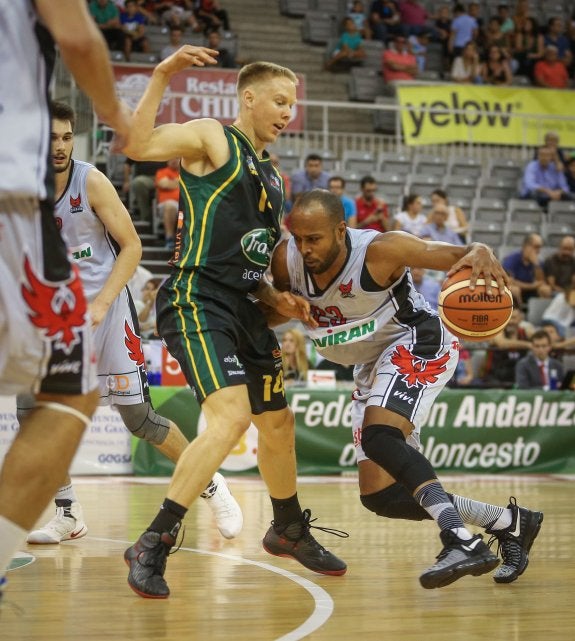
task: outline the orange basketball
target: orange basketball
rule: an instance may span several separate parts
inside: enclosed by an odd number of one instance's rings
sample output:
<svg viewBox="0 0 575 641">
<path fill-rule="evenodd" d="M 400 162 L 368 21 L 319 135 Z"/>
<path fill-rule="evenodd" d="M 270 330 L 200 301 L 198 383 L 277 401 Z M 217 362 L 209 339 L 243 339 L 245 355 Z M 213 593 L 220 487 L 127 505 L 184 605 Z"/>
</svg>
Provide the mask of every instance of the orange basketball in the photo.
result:
<svg viewBox="0 0 575 641">
<path fill-rule="evenodd" d="M 440 293 L 438 303 L 439 314 L 446 326 L 452 333 L 460 338 L 470 341 L 481 341 L 491 338 L 501 332 L 509 321 L 513 308 L 512 296 L 507 287 L 501 292 L 495 280 L 491 281 L 492 292 L 489 296 L 485 290 L 485 281 L 482 277 L 477 280 L 475 291 L 469 290 L 469 279 L 471 272 L 471 268 L 464 268 L 445 280 Z"/>
</svg>

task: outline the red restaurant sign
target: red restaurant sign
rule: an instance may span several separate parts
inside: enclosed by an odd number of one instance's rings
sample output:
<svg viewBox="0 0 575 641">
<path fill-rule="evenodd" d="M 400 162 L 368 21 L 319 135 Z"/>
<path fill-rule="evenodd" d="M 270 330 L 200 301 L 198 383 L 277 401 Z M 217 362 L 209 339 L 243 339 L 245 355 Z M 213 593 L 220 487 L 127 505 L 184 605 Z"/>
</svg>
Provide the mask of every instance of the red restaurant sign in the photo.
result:
<svg viewBox="0 0 575 641">
<path fill-rule="evenodd" d="M 214 118 L 225 124 L 232 124 L 237 114 L 236 84 L 238 69 L 209 69 L 191 68 L 174 76 L 162 102 L 156 123 L 161 124 L 171 122 L 182 123 L 195 118 Z M 118 93 L 128 104 L 134 110 L 147 84 L 154 67 L 145 65 L 114 64 L 114 71 Z M 288 131 L 293 132 L 304 131 L 304 107 L 296 104 Z M 305 78 L 298 74 L 297 99 L 301 100 L 305 98 Z"/>
</svg>

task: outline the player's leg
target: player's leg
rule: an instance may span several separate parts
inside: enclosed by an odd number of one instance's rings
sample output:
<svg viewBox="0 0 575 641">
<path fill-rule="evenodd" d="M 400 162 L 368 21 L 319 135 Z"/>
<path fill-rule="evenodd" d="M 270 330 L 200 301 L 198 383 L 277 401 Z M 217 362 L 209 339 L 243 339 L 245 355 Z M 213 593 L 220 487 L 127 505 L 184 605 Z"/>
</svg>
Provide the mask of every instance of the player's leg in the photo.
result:
<svg viewBox="0 0 575 641">
<path fill-rule="evenodd" d="M 292 412 L 287 407 L 253 416 L 253 421 L 258 429 L 258 465 L 269 492 L 273 509 L 274 519 L 263 540 L 264 549 L 274 555 L 293 557 L 309 569 L 319 573 L 331 575 L 343 575 L 347 568 L 346 564 L 318 543 L 310 532 L 310 511 L 301 509 L 297 495 L 294 421 Z"/>
<path fill-rule="evenodd" d="M 206 422 L 206 430 L 191 441 L 179 458 L 170 483 L 167 494 L 157 515 L 135 544 L 125 551 L 125 560 L 130 565 L 129 584 L 136 593 L 147 598 L 166 598 L 169 594 L 169 589 L 163 576 L 168 553 L 175 543 L 183 519 L 190 505 L 204 490 L 224 460 L 250 425 L 249 401 L 245 385 L 224 388 L 210 394 L 202 404 Z"/>
</svg>

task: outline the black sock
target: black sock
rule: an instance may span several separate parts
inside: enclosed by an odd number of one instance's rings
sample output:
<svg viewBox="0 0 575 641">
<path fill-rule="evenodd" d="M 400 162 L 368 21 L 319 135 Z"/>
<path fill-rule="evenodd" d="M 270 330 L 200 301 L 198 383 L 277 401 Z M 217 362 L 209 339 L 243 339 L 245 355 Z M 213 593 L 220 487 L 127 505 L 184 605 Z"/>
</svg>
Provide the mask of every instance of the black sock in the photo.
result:
<svg viewBox="0 0 575 641">
<path fill-rule="evenodd" d="M 291 523 L 302 521 L 302 511 L 296 492 L 293 496 L 286 499 L 277 499 L 270 497 L 272 503 L 274 518 L 273 524 L 276 531 Z"/>
<path fill-rule="evenodd" d="M 71 512 L 72 501 L 68 499 L 55 499 L 55 503 L 56 507 L 61 507 L 63 508 L 64 516 L 68 517 L 72 517 Z"/>
<path fill-rule="evenodd" d="M 167 532 L 175 538 L 181 526 L 181 522 L 187 513 L 187 509 L 179 504 L 167 498 L 163 502 L 159 512 L 147 530 L 161 533 Z"/>
</svg>

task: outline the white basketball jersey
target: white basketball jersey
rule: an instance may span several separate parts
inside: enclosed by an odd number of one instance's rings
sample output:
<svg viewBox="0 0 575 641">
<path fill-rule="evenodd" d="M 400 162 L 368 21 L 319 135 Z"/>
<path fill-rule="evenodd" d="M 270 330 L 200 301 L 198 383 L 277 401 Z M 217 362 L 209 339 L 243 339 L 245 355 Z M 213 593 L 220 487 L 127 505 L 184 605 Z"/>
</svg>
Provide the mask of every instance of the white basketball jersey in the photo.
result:
<svg viewBox="0 0 575 641">
<path fill-rule="evenodd" d="M 50 122 L 47 101 L 47 88 L 51 71 L 51 57 L 53 53 L 53 44 L 45 29 L 38 29 L 36 13 L 31 0 L 0 0 L 0 85 L 2 89 L 0 103 L 0 193 L 9 192 L 14 195 L 33 196 L 43 199 L 47 196 L 45 181 L 48 167 L 50 136 Z"/>
<path fill-rule="evenodd" d="M 95 167 L 89 163 L 73 160 L 68 184 L 64 192 L 55 204 L 55 215 L 63 237 L 68 247 L 72 259 L 79 267 L 87 301 L 92 301 L 104 285 L 114 265 L 118 252 L 118 247 L 90 206 L 86 184 L 87 176 Z"/>
<path fill-rule="evenodd" d="M 320 327 L 307 330 L 317 350 L 328 360 L 346 365 L 375 362 L 386 348 L 395 343 L 413 346 L 422 358 L 433 358 L 443 345 L 450 343 L 454 339 L 444 328 L 438 316 L 416 290 L 408 268 L 390 287 L 383 289 L 375 284 L 364 268 L 366 249 L 379 233 L 371 230 L 347 229 L 348 258 L 340 273 L 324 291 L 319 290 L 308 272 L 292 238 L 288 240 L 287 260 L 290 276 L 291 290 L 310 301 L 313 315 Z"/>
</svg>

